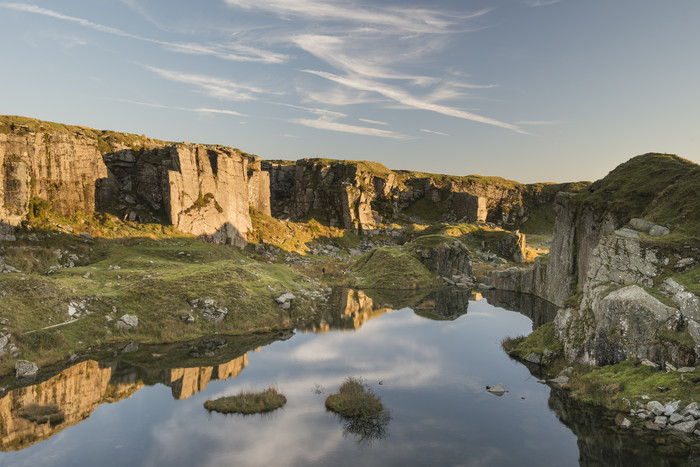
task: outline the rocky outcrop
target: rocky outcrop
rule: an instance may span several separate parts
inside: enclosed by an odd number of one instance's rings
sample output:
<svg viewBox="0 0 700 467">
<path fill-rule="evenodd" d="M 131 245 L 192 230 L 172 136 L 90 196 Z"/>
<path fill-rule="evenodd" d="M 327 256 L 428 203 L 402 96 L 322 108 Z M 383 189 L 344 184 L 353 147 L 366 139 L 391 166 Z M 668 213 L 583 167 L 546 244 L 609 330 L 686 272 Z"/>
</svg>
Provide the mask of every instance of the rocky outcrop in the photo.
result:
<svg viewBox="0 0 700 467">
<path fill-rule="evenodd" d="M 489 179 L 478 176 L 458 177 L 389 170 L 380 164 L 363 161 L 336 161 L 325 159 L 303 159 L 295 162 L 281 161 L 264 161 L 262 168 L 270 173 L 272 214 L 276 217 L 300 220 L 312 217 L 336 226 L 361 232 L 374 230 L 380 222 L 389 223 L 403 215 L 420 220 L 431 220 L 479 222 L 490 222 L 511 227 L 520 225 L 528 219 L 530 208 L 551 204 L 558 189 L 566 185 L 525 185 L 497 178 Z"/>
<path fill-rule="evenodd" d="M 109 171 L 109 177 L 99 181 L 99 207 L 107 209 L 118 202 L 132 220 L 148 220 L 162 216 L 178 230 L 196 235 L 216 243 L 245 246 L 247 233 L 251 228 L 250 205 L 268 215 L 270 211 L 268 172 L 261 172 L 259 158 L 245 155 L 239 151 L 231 148 L 181 143 L 160 148 L 139 151 L 125 150 L 105 155 L 104 159 Z"/>
<path fill-rule="evenodd" d="M 57 213 L 67 216 L 103 210 L 116 213 L 128 220 L 146 222 L 160 221 L 171 224 L 180 231 L 193 234 L 214 242 L 245 246 L 247 233 L 251 226 L 249 206 L 270 214 L 269 173 L 261 170 L 260 159 L 232 148 L 184 143 L 170 144 L 140 136 L 75 127 L 16 117 L 1 117 L 0 122 L 0 166 L 2 170 L 0 185 L 0 237 L 9 240 L 15 228 L 30 215 L 30 210 L 43 202 Z"/>
</svg>

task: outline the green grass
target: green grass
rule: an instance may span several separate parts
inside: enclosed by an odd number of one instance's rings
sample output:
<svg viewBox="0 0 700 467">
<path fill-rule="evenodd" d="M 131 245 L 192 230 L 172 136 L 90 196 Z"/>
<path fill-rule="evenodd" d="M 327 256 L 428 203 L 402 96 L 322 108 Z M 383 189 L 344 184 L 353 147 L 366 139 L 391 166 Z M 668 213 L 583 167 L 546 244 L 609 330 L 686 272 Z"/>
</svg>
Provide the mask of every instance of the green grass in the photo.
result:
<svg viewBox="0 0 700 467">
<path fill-rule="evenodd" d="M 577 368 L 576 377 L 572 378 L 569 383 L 570 390 L 575 397 L 587 402 L 605 406 L 611 408 L 620 409 L 625 407 L 623 399 L 646 404 L 646 400 L 642 396 L 648 396 L 650 400 L 657 400 L 664 403 L 674 400 L 681 400 L 683 405 L 700 400 L 700 392 L 697 387 L 700 382 L 700 370 L 690 373 L 683 373 L 658 371 L 648 366 L 636 364 L 632 361 L 626 361 L 612 365 L 596 368 Z"/>
<path fill-rule="evenodd" d="M 700 247 L 700 238 L 696 235 L 700 227 L 700 166 L 688 160 L 669 154 L 650 153 L 635 157 L 617 167 L 602 179 L 593 183 L 588 191 L 584 191 L 573 198 L 574 202 L 584 207 L 590 207 L 602 216 L 608 212 L 617 216 L 623 223 L 634 217 L 644 218 L 661 225 L 669 225 L 672 231 L 671 235 L 651 240 L 655 244 L 674 246 L 690 244 Z"/>
<path fill-rule="evenodd" d="M 370 251 L 362 256 L 351 266 L 350 271 L 354 274 L 355 280 L 353 285 L 360 288 L 395 289 L 413 289 L 433 286 L 437 275 L 431 272 L 413 255 L 395 247 L 381 247 Z"/>
<path fill-rule="evenodd" d="M 562 344 L 556 339 L 555 335 L 554 322 L 549 322 L 539 327 L 527 336 L 523 336 L 512 338 L 507 338 L 503 340 L 502 345 L 509 355 L 520 360 L 523 359 L 532 352 L 536 353 L 541 355 L 545 350 L 549 350 L 558 355 L 562 355 L 563 351 Z"/>
<path fill-rule="evenodd" d="M 6 248 L 6 262 L 18 268 L 25 274 L 4 274 L 0 279 L 0 288 L 6 294 L 0 302 L 0 316 L 9 320 L 8 329 L 21 351 L 21 358 L 32 360 L 41 365 L 54 361 L 85 347 L 122 340 L 157 343 L 181 341 L 215 333 L 243 334 L 288 329 L 297 318 L 311 313 L 311 303 L 303 299 L 299 292 L 319 288 L 285 265 L 256 262 L 237 249 L 228 246 L 208 244 L 191 237 L 100 239 L 87 242 L 72 235 L 38 233 L 39 242 L 21 240 Z M 214 300 L 217 307 L 226 307 L 229 313 L 221 323 L 208 323 L 187 301 L 196 298 Z M 68 303 L 85 301 L 89 314 L 64 326 L 30 333 L 26 332 L 68 321 Z M 58 269 L 52 274 L 46 276 L 47 267 L 60 263 L 53 251 L 59 248 L 81 256 L 75 267 Z M 117 331 L 114 326 L 116 320 L 125 313 L 139 317 L 139 327 L 130 331 Z M 281 310 L 273 298 L 289 290 L 299 296 L 290 310 Z M 11 371 L 13 363 L 6 359 L 0 362 L 0 373 Z M 195 323 L 186 323 L 179 317 L 193 312 Z M 121 269 L 109 269 L 116 264 Z"/>
<path fill-rule="evenodd" d="M 324 402 L 327 409 L 343 417 L 350 418 L 370 418 L 380 416 L 385 409 L 380 399 L 363 380 L 358 378 L 348 377 L 339 388 L 338 393 L 329 395 Z"/>
<path fill-rule="evenodd" d="M 215 400 L 209 400 L 204 403 L 204 407 L 208 410 L 226 414 L 233 413 L 245 414 L 245 415 L 270 412 L 279 408 L 285 405 L 287 401 L 286 396 L 278 392 L 277 388 L 268 388 L 261 392 L 256 392 L 240 393 L 234 396 L 222 397 Z"/>
</svg>

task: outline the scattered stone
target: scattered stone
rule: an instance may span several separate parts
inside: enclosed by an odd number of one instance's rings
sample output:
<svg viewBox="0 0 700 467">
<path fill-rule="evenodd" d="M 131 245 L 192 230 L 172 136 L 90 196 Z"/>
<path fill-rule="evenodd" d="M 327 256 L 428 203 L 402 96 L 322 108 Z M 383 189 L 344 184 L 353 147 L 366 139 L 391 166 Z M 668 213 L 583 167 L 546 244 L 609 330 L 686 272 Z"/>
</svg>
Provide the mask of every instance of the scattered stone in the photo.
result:
<svg viewBox="0 0 700 467">
<path fill-rule="evenodd" d="M 647 410 L 655 415 L 661 415 L 665 412 L 665 408 L 660 402 L 656 401 L 650 401 L 647 405 Z"/>
<path fill-rule="evenodd" d="M 125 314 L 120 317 L 115 326 L 119 330 L 123 330 L 127 331 L 132 329 L 138 326 L 139 322 L 137 317 L 132 315 Z"/>
<path fill-rule="evenodd" d="M 698 411 L 700 408 L 700 404 L 697 403 L 699 402 L 691 402 L 691 403 L 681 410 L 680 413 L 682 415 L 686 415 L 690 413 L 692 411 Z"/>
<path fill-rule="evenodd" d="M 293 294 L 289 292 L 283 294 L 275 299 L 277 303 L 281 305 L 286 302 L 287 302 L 296 298 L 294 294 Z"/>
<path fill-rule="evenodd" d="M 674 424 L 678 423 L 685 420 L 685 417 L 677 413 L 672 413 L 669 417 L 669 423 Z"/>
<path fill-rule="evenodd" d="M 648 232 L 655 224 L 647 220 L 642 219 L 638 218 L 632 218 L 629 223 L 631 228 L 639 231 Z"/>
<path fill-rule="evenodd" d="M 110 265 L 108 268 L 108 270 L 119 270 L 122 268 L 118 265 Z"/>
<path fill-rule="evenodd" d="M 8 344 L 10 335 L 9 334 L 7 335 L 0 336 L 0 353 L 2 353 L 7 344 Z"/>
<path fill-rule="evenodd" d="M 668 421 L 667 417 L 666 417 L 662 415 L 658 415 L 660 416 L 656 416 L 653 423 L 661 427 L 665 427 L 667 425 Z"/>
<path fill-rule="evenodd" d="M 696 368 L 694 367 L 680 367 L 682 368 L 678 368 L 677 371 L 679 373 L 689 373 L 694 372 Z"/>
<path fill-rule="evenodd" d="M 670 229 L 667 228 L 662 226 L 657 225 L 653 225 L 649 230 L 649 235 L 653 237 L 658 237 L 670 234 Z"/>
<path fill-rule="evenodd" d="M 487 391 L 499 397 L 503 395 L 507 392 L 503 386 L 502 383 L 498 383 L 498 384 L 492 387 L 487 386 Z"/>
<path fill-rule="evenodd" d="M 111 316 L 107 315 L 105 317 L 107 321 L 108 322 L 114 321 L 113 320 L 113 318 Z"/>
<path fill-rule="evenodd" d="M 565 385 L 563 384 L 568 384 L 569 380 L 569 376 L 561 375 L 556 378 L 548 380 L 549 383 L 557 384 L 561 386 Z"/>
<path fill-rule="evenodd" d="M 20 360 L 15 363 L 16 379 L 31 379 L 35 377 L 38 372 L 38 366 L 34 363 L 24 360 Z"/>
<path fill-rule="evenodd" d="M 227 316 L 228 312 L 227 307 L 217 307 L 214 299 L 190 299 L 189 302 L 192 307 L 201 314 L 203 318 L 212 323 L 219 323 Z M 181 317 L 184 320 L 186 320 L 186 315 L 185 318 Z"/>
<path fill-rule="evenodd" d="M 73 317 L 77 312 L 77 310 L 73 303 L 71 303 L 68 307 L 68 313 L 70 317 Z"/>
<path fill-rule="evenodd" d="M 672 372 L 677 371 L 677 369 L 674 365 L 669 362 L 665 362 L 665 366 L 666 372 Z"/>
<path fill-rule="evenodd" d="M 654 368 L 656 370 L 660 369 L 659 368 L 659 365 L 645 358 L 640 361 L 640 364 Z"/>
<path fill-rule="evenodd" d="M 697 421 L 693 420 L 694 421 L 689 421 L 678 423 L 674 425 L 671 425 L 670 428 L 671 429 L 682 432 L 683 433 L 692 433 L 695 429 L 695 427 L 697 423 Z"/>
<path fill-rule="evenodd" d="M 192 323 L 195 321 L 195 317 L 190 313 L 183 315 L 180 316 L 180 319 L 187 323 Z"/>
<path fill-rule="evenodd" d="M 530 352 L 525 358 L 525 361 L 536 364 L 541 364 L 542 359 L 540 355 L 534 352 Z"/>
<path fill-rule="evenodd" d="M 697 259 L 690 257 L 686 258 L 684 258 L 679 260 L 674 267 L 676 269 L 680 271 L 683 271 L 695 265 L 698 261 Z"/>
<path fill-rule="evenodd" d="M 669 416 L 679 411 L 681 402 L 680 400 L 676 400 L 669 403 L 664 407 L 664 415 Z"/>
<path fill-rule="evenodd" d="M 83 232 L 78 235 L 83 238 L 88 240 L 92 240 L 94 239 L 93 236 L 86 232 Z"/>
<path fill-rule="evenodd" d="M 89 279 L 91 277 L 91 273 L 90 272 L 86 272 L 82 277 L 86 279 Z"/>
</svg>

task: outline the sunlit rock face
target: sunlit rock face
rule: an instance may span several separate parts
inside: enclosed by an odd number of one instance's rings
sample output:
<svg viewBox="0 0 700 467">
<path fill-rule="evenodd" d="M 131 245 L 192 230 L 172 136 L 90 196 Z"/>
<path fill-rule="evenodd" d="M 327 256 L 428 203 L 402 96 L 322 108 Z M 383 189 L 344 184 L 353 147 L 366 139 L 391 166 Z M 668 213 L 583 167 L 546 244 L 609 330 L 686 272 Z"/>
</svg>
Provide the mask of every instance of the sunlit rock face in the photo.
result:
<svg viewBox="0 0 700 467">
<path fill-rule="evenodd" d="M 127 220 L 145 222 L 169 222 L 178 229 L 214 242 L 245 246 L 246 235 L 251 226 L 249 205 L 269 215 L 270 210 L 269 173 L 261 170 L 259 158 L 229 147 L 197 145 L 188 143 L 168 144 L 140 136 L 59 125 L 31 120 L 29 125 L 1 124 L 0 135 L 0 233 L 6 239 L 28 215 L 32 198 L 44 200 L 52 210 L 67 216 L 80 212 L 88 213 L 105 209 L 122 214 Z"/>
<path fill-rule="evenodd" d="M 59 213 L 68 216 L 77 211 L 92 212 L 95 206 L 95 183 L 99 179 L 107 176 L 107 169 L 98 150 L 98 143 L 96 139 L 80 133 L 46 132 L 34 132 L 19 128 L 8 133 L 0 133 L 0 168 L 2 168 L 2 180 L 0 180 L 0 222 L 11 227 L 16 227 L 25 219 L 28 213 L 30 198 L 36 197 L 49 201 L 53 209 Z"/>
<path fill-rule="evenodd" d="M 228 362 L 216 366 L 167 369 L 147 369 L 114 362 L 105 364 L 92 360 L 87 360 L 76 364 L 47 380 L 37 384 L 13 389 L 0 399 L 0 449 L 4 451 L 19 450 L 50 437 L 68 427 L 84 420 L 101 404 L 116 402 L 130 396 L 144 386 L 144 380 L 151 384 L 162 383 L 171 386 L 173 397 L 178 400 L 185 399 L 205 389 L 210 381 L 235 378 L 248 363 L 247 353 Z M 23 417 L 23 410 L 35 406 L 55 406 L 55 411 L 62 415 L 59 421 L 52 423 L 37 423 Z"/>
<path fill-rule="evenodd" d="M 261 171 L 259 158 L 246 155 L 235 149 L 217 146 L 209 146 L 182 143 L 160 148 L 138 151 L 126 150 L 104 156 L 109 172 L 109 177 L 100 181 L 98 197 L 103 206 L 118 202 L 127 207 L 127 215 L 146 222 L 148 215 L 156 216 L 160 214 L 178 230 L 196 235 L 216 243 L 245 246 L 247 233 L 251 228 L 249 205 L 267 214 L 270 214 L 269 174 Z M 137 204 L 137 200 L 144 200 L 142 204 Z"/>
<path fill-rule="evenodd" d="M 178 400 L 186 399 L 199 392 L 203 391 L 211 380 L 223 380 L 236 377 L 248 364 L 247 354 L 226 363 L 213 367 L 185 368 L 171 369 L 168 385 L 172 388 L 173 397 Z"/>
</svg>

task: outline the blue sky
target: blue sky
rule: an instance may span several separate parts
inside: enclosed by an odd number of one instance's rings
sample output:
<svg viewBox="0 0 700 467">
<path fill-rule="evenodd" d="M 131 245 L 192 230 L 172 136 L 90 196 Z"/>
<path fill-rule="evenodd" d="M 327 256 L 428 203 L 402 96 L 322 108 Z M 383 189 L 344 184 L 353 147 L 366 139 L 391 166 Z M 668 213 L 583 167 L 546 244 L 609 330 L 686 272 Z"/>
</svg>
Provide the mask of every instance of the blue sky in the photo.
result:
<svg viewBox="0 0 700 467">
<path fill-rule="evenodd" d="M 225 144 L 268 159 L 316 157 L 378 161 L 394 169 L 410 169 L 436 173 L 497 175 L 524 182 L 596 180 L 634 155 L 653 151 L 675 153 L 698 163 L 700 156 L 700 4 L 697 0 L 654 1 L 644 0 L 200 0 L 81 0 L 0 2 L 0 113 L 142 134 L 165 140 Z"/>
</svg>

